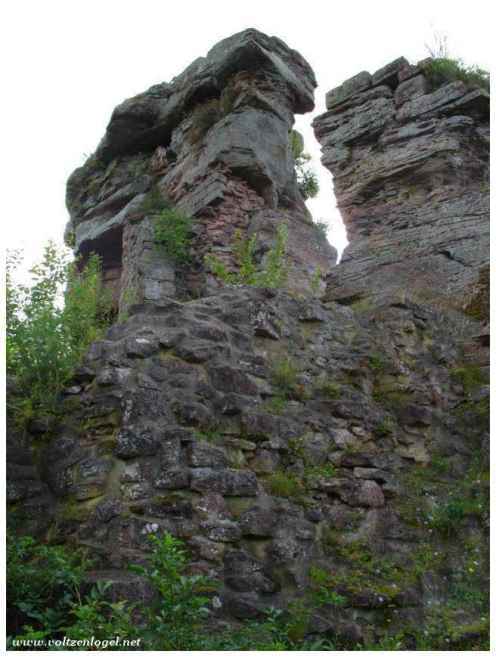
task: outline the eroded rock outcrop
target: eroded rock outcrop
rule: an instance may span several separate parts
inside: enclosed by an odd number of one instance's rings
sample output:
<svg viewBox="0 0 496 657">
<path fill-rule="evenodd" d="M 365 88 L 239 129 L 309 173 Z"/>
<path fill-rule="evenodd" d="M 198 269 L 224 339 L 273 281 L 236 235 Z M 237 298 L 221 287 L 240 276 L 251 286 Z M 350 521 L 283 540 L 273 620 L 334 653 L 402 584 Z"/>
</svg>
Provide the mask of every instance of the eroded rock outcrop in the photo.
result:
<svg viewBox="0 0 496 657">
<path fill-rule="evenodd" d="M 219 42 L 204 58 L 199 58 L 170 83 L 162 83 L 135 97 L 125 101 L 114 110 L 105 135 L 93 156 L 71 175 L 67 189 L 67 204 L 71 218 L 66 232 L 77 253 L 84 255 L 92 251 L 102 255 L 106 279 L 113 288 L 120 307 L 145 300 L 156 302 L 165 297 L 189 298 L 211 292 L 218 284 L 204 272 L 203 259 L 205 254 L 212 253 L 231 263 L 234 232 L 238 229 L 245 235 L 259 234 L 261 247 L 259 258 L 267 251 L 281 221 L 288 225 L 288 251 L 291 264 L 290 281 L 295 290 L 306 290 L 317 268 L 325 274 L 336 261 L 336 253 L 313 224 L 297 186 L 289 136 L 295 113 L 308 112 L 314 108 L 313 94 L 316 84 L 313 72 L 305 60 L 281 41 L 251 29 Z M 165 260 L 153 247 L 153 215 L 167 201 L 194 218 L 193 261 L 186 268 Z"/>
<path fill-rule="evenodd" d="M 284 608 L 295 599 L 310 613 L 299 620 L 305 636 L 326 636 L 348 648 L 401 632 L 415 648 L 418 637 L 463 647 L 463 637 L 484 635 L 488 585 L 488 333 L 477 317 L 396 296 L 398 286 L 423 284 L 438 260 L 450 268 L 439 267 L 434 292 L 446 295 L 444 275 L 452 275 L 454 297 L 476 280 L 475 306 L 487 303 L 487 272 L 475 277 L 487 248 L 479 211 L 484 197 L 475 180 L 485 171 L 485 95 L 456 86 L 426 95 L 421 73 L 398 84 L 399 71 L 410 70 L 403 60 L 372 76 L 361 74 L 328 96 L 330 111 L 316 122 L 351 237 L 350 253 L 329 278 L 327 300 L 303 293 L 313 268 L 329 266 L 331 250 L 318 241 L 296 186 L 287 140 L 294 112 L 311 110 L 314 79 L 305 61 L 279 41 L 250 30 L 222 42 L 169 85 L 160 85 L 118 107 L 94 159 L 71 176 L 67 194 L 77 253 L 100 252 L 108 282 L 122 306 L 132 285 L 139 291 L 126 317 L 112 325 L 103 339 L 93 343 L 61 397 L 59 419 L 46 423 L 36 421 L 25 436 L 9 431 L 8 491 L 12 517 L 27 531 L 54 541 L 86 546 L 96 562 L 90 581 L 111 580 L 115 596 L 146 599 L 144 588 L 126 569 L 128 562 L 143 562 L 151 549 L 148 534 L 168 531 L 184 540 L 193 557 L 192 572 L 209 574 L 219 582 L 211 623 L 258 617 L 271 606 Z M 153 249 L 151 219 L 140 206 L 150 193 L 169 198 L 196 217 L 195 255 L 215 248 L 229 259 L 234 227 L 257 232 L 265 250 L 280 219 L 287 220 L 293 273 L 287 290 L 258 289 L 245 286 L 216 287 L 200 265 L 182 270 Z M 459 251 L 467 266 L 438 251 L 455 248 L 454 236 L 459 229 Z M 422 232 L 423 246 L 409 251 L 401 239 Z M 203 133 L 194 117 L 208 109 L 215 117 Z M 417 87 L 422 93 L 395 106 L 392 88 L 400 99 Z M 371 303 L 347 306 L 341 302 L 371 294 Z M 416 188 L 407 199 L 404 182 L 416 178 Z M 382 249 L 395 247 L 397 270 Z M 422 107 L 436 107 L 433 114 L 416 118 Z M 463 108 L 463 118 L 446 108 Z"/>
<path fill-rule="evenodd" d="M 372 75 L 362 72 L 328 93 L 326 99 L 328 111 L 314 121 L 315 132 L 322 145 L 324 164 L 334 175 L 334 190 L 350 241 L 340 265 L 332 271 L 328 279 L 328 298 L 350 303 L 364 297 L 383 297 L 395 292 L 407 293 L 420 300 L 462 306 L 468 303 L 481 269 L 489 264 L 489 95 L 484 89 L 469 88 L 459 80 L 434 89 L 426 74 L 427 60 L 414 67 L 402 57 Z"/>
</svg>

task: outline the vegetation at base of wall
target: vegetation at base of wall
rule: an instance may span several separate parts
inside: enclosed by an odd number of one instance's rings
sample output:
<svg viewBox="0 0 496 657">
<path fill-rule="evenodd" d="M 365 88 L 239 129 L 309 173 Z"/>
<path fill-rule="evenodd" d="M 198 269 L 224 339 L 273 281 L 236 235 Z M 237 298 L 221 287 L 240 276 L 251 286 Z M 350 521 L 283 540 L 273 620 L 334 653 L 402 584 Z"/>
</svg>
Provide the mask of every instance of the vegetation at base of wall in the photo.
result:
<svg viewBox="0 0 496 657">
<path fill-rule="evenodd" d="M 182 541 L 167 533 L 150 535 L 151 554 L 146 564 L 129 566 L 131 570 L 149 584 L 153 595 L 146 604 L 138 606 L 125 600 L 111 602 L 110 583 L 101 581 L 91 587 L 87 582 L 87 572 L 93 566 L 84 551 L 39 543 L 30 537 L 20 537 L 10 533 L 7 539 L 7 646 L 13 650 L 16 641 L 62 639 L 80 640 L 93 636 L 103 649 L 113 649 L 108 640 L 116 636 L 128 640 L 142 640 L 138 648 L 148 650 L 335 650 L 344 647 L 363 650 L 372 646 L 370 641 L 345 645 L 335 634 L 331 640 L 309 635 L 309 620 L 316 610 L 350 606 L 354 596 L 366 590 L 371 595 L 389 598 L 391 603 L 385 608 L 385 622 L 395 605 L 394 598 L 405 588 L 411 587 L 420 576 L 442 566 L 446 554 L 428 543 L 419 545 L 412 564 L 373 551 L 364 540 L 343 541 L 341 537 L 330 531 L 329 551 L 341 564 L 341 572 L 324 570 L 315 564 L 309 570 L 309 585 L 305 594 L 292 601 L 285 610 L 269 608 L 258 621 L 247 621 L 212 632 L 211 623 L 219 583 L 202 575 L 187 574 L 191 561 Z M 435 649 L 447 646 L 467 649 L 487 646 L 488 637 L 487 594 L 481 590 L 474 575 L 480 567 L 479 542 L 469 538 L 458 568 L 450 579 L 446 604 L 433 606 L 427 613 L 426 623 L 419 627 L 406 624 L 401 631 L 380 633 L 373 645 L 377 648 L 397 648 Z M 294 499 L 301 495 L 301 483 L 287 486 L 288 473 L 275 473 L 268 479 L 275 482 L 280 495 Z M 480 622 L 460 622 L 460 611 L 477 612 Z"/>
<path fill-rule="evenodd" d="M 33 538 L 9 535 L 7 546 L 7 597 L 9 605 L 7 620 L 7 645 L 11 650 L 22 646 L 22 641 L 67 639 L 76 641 L 93 637 L 102 649 L 113 650 L 110 640 L 117 636 L 130 641 L 140 639 L 139 648 L 149 650 L 327 650 L 335 648 L 332 643 L 323 639 L 306 640 L 305 635 L 311 604 L 315 607 L 320 604 L 316 590 L 315 600 L 299 599 L 290 604 L 287 611 L 268 609 L 260 621 L 246 621 L 236 627 L 212 632 L 207 625 L 212 612 L 212 603 L 218 584 L 205 576 L 186 574 L 191 561 L 182 541 L 166 533 L 160 536 L 152 534 L 149 538 L 152 550 L 149 562 L 145 565 L 131 565 L 130 569 L 149 583 L 155 596 L 145 605 L 137 606 L 125 600 L 114 602 L 109 601 L 109 583 L 101 581 L 90 588 L 84 582 L 91 563 L 81 551 L 37 543 Z"/>
<path fill-rule="evenodd" d="M 304 151 L 304 143 L 302 135 L 294 129 L 290 134 L 290 145 L 295 165 L 298 188 L 304 200 L 316 197 L 319 191 L 319 185 L 317 175 L 307 166 L 312 157 Z"/>
<path fill-rule="evenodd" d="M 237 230 L 235 234 L 233 248 L 236 265 L 236 271 L 230 271 L 222 261 L 214 255 L 210 254 L 205 257 L 205 263 L 212 273 L 226 283 L 234 285 L 247 285 L 256 287 L 279 288 L 283 286 L 287 280 L 288 270 L 286 259 L 287 236 L 287 225 L 280 223 L 277 229 L 275 243 L 266 255 L 264 266 L 260 269 L 255 260 L 255 252 L 257 248 L 257 238 L 256 233 L 249 238 L 244 239 L 241 231 Z"/>
<path fill-rule="evenodd" d="M 111 296 L 103 289 L 100 258 L 92 254 L 80 271 L 78 261 L 69 262 L 67 254 L 50 243 L 45 247 L 42 261 L 31 269 L 32 284 L 19 283 L 16 279 L 16 271 L 22 259 L 20 252 L 11 252 L 7 255 L 6 278 L 6 339 L 7 373 L 14 383 L 15 393 L 9 396 L 8 409 L 19 426 L 24 427 L 35 415 L 55 413 L 61 391 L 71 377 L 88 346 L 101 336 L 111 319 Z"/>
<path fill-rule="evenodd" d="M 166 255 L 178 263 L 183 264 L 189 262 L 190 258 L 190 253 L 192 229 L 192 220 L 189 216 L 177 209 L 173 208 L 169 208 L 161 211 L 154 219 L 153 229 L 154 231 L 154 241 L 157 247 Z"/>
</svg>

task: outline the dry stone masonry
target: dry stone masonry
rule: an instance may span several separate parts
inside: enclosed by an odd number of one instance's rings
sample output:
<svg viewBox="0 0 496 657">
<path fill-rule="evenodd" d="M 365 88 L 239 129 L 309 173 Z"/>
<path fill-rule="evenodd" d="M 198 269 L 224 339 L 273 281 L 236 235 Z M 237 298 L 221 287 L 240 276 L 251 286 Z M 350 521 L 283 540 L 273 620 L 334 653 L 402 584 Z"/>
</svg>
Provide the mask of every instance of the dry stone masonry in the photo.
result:
<svg viewBox="0 0 496 657">
<path fill-rule="evenodd" d="M 335 252 L 321 240 L 298 192 L 288 140 L 294 113 L 313 109 L 314 74 L 303 58 L 280 40 L 249 30 L 222 41 L 169 84 L 158 85 L 117 107 L 95 155 L 69 178 L 67 199 L 71 217 L 68 232 L 78 254 L 100 253 L 116 305 L 128 310 L 88 352 L 62 397 L 58 422 L 34 421 L 27 436 L 8 431 L 8 491 L 11 514 L 28 532 L 56 541 L 86 546 L 97 561 L 91 578 L 111 580 L 117 596 L 144 598 L 149 594 L 140 579 L 126 571 L 127 563 L 146 560 L 150 533 L 169 531 L 185 541 L 193 557 L 192 571 L 212 575 L 220 582 L 211 622 L 258 617 L 265 609 L 307 600 L 316 585 L 315 573 L 325 573 L 328 598 L 311 612 L 305 631 L 310 636 L 330 636 L 348 646 L 404 631 L 446 632 L 452 645 L 484 632 L 483 610 L 488 589 L 488 332 L 478 318 L 458 311 L 487 261 L 487 95 L 457 83 L 431 90 L 421 68 L 400 59 L 373 75 L 361 73 L 327 95 L 328 111 L 314 122 L 351 240 L 344 262 L 334 268 Z M 267 249 L 281 220 L 288 224 L 291 273 L 287 289 L 276 290 L 219 284 L 205 269 L 202 255 L 212 250 L 230 262 L 234 229 L 258 233 L 261 250 Z M 181 269 L 153 247 L 152 218 L 146 211 L 150 199 L 168 198 L 195 218 L 194 261 Z M 329 275 L 324 300 L 309 291 L 309 282 L 317 266 Z M 425 288 L 450 304 L 423 303 L 420 292 Z M 414 289 L 419 295 L 399 295 L 398 290 Z"/>
</svg>

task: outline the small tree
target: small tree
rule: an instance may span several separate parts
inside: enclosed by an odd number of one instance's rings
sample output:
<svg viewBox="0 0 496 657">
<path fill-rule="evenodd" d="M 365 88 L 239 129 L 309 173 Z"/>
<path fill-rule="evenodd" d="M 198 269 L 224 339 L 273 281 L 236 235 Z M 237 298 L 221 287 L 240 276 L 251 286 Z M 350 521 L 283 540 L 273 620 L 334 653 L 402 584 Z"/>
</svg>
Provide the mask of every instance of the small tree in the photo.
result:
<svg viewBox="0 0 496 657">
<path fill-rule="evenodd" d="M 290 143 L 295 165 L 298 187 L 304 199 L 313 198 L 318 195 L 319 189 L 318 179 L 315 172 L 308 167 L 311 157 L 309 154 L 304 152 L 304 141 L 302 136 L 297 130 L 292 130 L 290 134 Z"/>
</svg>

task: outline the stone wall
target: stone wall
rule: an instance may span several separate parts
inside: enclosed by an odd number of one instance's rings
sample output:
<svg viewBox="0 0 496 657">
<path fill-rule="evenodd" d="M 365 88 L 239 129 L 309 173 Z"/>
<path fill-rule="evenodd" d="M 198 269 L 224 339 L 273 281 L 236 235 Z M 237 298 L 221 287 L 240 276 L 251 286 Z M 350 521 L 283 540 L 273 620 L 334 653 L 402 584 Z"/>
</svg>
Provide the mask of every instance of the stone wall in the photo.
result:
<svg viewBox="0 0 496 657">
<path fill-rule="evenodd" d="M 340 265 L 329 273 L 327 298 L 349 303 L 365 297 L 380 298 L 394 293 L 411 295 L 420 300 L 459 306 L 466 304 L 481 269 L 489 263 L 489 95 L 484 89 L 468 87 L 459 80 L 434 89 L 427 74 L 429 59 L 412 66 L 402 57 L 371 75 L 365 70 L 328 93 L 326 99 L 328 111 L 314 120 L 315 133 L 322 146 L 322 162 L 333 173 L 335 193 L 350 241 Z"/>
</svg>

